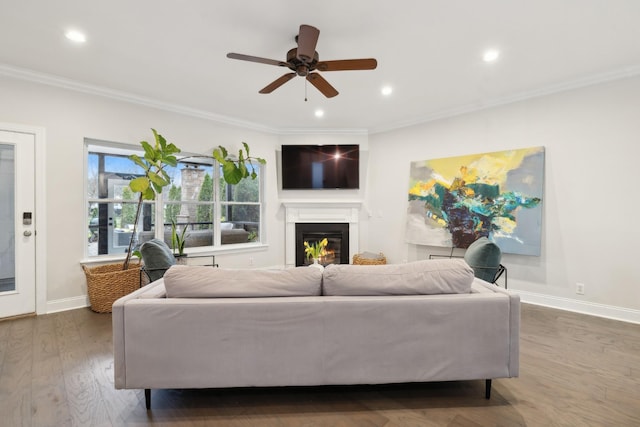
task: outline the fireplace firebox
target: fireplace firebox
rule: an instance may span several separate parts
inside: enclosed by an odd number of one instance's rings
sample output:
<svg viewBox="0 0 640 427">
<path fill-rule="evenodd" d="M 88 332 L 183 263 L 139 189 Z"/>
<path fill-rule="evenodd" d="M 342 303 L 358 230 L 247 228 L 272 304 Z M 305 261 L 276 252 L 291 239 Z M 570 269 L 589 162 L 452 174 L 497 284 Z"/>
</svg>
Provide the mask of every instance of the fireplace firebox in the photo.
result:
<svg viewBox="0 0 640 427">
<path fill-rule="evenodd" d="M 328 244 L 326 248 L 326 255 L 322 257 L 318 260 L 322 265 L 335 264 L 349 264 L 349 223 L 295 223 L 295 242 L 296 266 L 303 266 L 311 264 L 312 260 L 307 259 L 304 249 L 304 241 L 313 244 L 327 238 Z"/>
</svg>

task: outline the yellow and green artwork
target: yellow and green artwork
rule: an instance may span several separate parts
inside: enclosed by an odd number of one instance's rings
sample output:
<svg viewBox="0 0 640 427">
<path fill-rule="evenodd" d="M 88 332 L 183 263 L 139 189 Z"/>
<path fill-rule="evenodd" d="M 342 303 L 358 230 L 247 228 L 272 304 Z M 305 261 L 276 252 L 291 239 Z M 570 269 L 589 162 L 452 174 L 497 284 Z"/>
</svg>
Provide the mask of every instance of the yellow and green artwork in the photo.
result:
<svg viewBox="0 0 640 427">
<path fill-rule="evenodd" d="M 410 243 L 423 245 L 466 248 L 481 236 L 487 237 L 498 245 L 504 253 L 531 255 L 540 255 L 541 226 L 544 177 L 544 147 L 527 148 L 411 162 L 406 233 L 406 240 Z"/>
</svg>

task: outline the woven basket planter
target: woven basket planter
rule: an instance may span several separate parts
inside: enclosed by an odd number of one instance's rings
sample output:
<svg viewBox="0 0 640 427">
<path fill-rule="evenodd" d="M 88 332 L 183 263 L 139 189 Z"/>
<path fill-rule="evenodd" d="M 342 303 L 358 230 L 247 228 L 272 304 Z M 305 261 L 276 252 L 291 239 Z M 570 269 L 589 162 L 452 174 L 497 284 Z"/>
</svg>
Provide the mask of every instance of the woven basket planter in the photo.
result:
<svg viewBox="0 0 640 427">
<path fill-rule="evenodd" d="M 127 270 L 122 270 L 122 263 L 115 263 L 90 268 L 83 266 L 87 282 L 87 287 L 90 304 L 92 310 L 99 313 L 110 313 L 114 302 L 121 297 L 127 295 L 140 287 L 141 265 L 130 265 Z"/>
<path fill-rule="evenodd" d="M 376 258 L 372 258 L 364 257 L 359 254 L 355 254 L 353 257 L 353 265 L 382 265 L 386 264 L 386 257 L 381 252 Z"/>
</svg>

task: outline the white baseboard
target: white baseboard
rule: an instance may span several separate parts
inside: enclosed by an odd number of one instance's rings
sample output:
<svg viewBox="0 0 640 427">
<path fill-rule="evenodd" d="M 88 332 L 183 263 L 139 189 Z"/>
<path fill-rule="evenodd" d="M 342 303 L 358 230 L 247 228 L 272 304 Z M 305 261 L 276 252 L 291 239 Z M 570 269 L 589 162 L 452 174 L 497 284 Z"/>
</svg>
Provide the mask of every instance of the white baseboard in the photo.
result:
<svg viewBox="0 0 640 427">
<path fill-rule="evenodd" d="M 601 317 L 633 323 L 640 324 L 640 310 L 629 309 L 618 307 L 566 298 L 534 293 L 525 291 L 509 289 L 521 296 L 521 302 L 579 313 Z M 47 302 L 47 314 L 91 306 L 87 295 L 57 300 Z M 282 268 L 281 266 L 273 266 L 272 269 L 277 269 Z"/>
<path fill-rule="evenodd" d="M 48 314 L 70 310 L 75 309 L 87 307 L 90 305 L 89 300 L 87 295 L 75 297 L 56 300 L 51 301 L 47 301 L 46 308 L 46 313 Z"/>
<path fill-rule="evenodd" d="M 640 310 L 630 309 L 618 307 L 566 298 L 509 289 L 521 296 L 522 302 L 579 313 L 617 320 L 640 324 Z"/>
</svg>

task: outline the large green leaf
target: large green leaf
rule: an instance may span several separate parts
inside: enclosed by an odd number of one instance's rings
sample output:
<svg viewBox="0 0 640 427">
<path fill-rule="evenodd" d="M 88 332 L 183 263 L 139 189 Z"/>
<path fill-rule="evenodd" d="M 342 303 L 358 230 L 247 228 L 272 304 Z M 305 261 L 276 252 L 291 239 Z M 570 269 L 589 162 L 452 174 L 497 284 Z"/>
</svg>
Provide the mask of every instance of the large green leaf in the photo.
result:
<svg viewBox="0 0 640 427">
<path fill-rule="evenodd" d="M 223 174 L 224 178 L 227 183 L 234 185 L 240 182 L 243 177 L 242 171 L 231 161 L 228 161 L 222 164 Z"/>
<path fill-rule="evenodd" d="M 147 165 L 138 155 L 134 154 L 131 155 L 127 157 L 138 165 L 145 169 L 147 169 Z"/>
<path fill-rule="evenodd" d="M 149 172 L 148 175 L 151 182 L 159 186 L 159 187 L 163 187 L 169 184 L 169 182 L 157 174 L 153 172 Z"/>
<path fill-rule="evenodd" d="M 180 153 L 181 151 L 177 146 L 172 143 L 168 144 L 164 150 L 163 150 L 165 154 L 173 154 Z"/>
<path fill-rule="evenodd" d="M 169 183 L 170 183 L 171 179 L 167 173 L 164 169 L 162 169 L 158 171 L 161 176 Z"/>
<path fill-rule="evenodd" d="M 249 174 L 246 165 L 244 161 L 240 161 L 238 164 L 243 179 L 244 178 L 250 175 Z"/>
<path fill-rule="evenodd" d="M 133 179 L 129 184 L 129 185 L 132 191 L 137 192 L 143 192 L 149 188 L 149 179 L 146 177 L 140 177 Z"/>
<path fill-rule="evenodd" d="M 226 159 L 228 155 L 227 151 L 224 147 L 220 146 L 218 148 L 214 149 L 212 154 L 215 160 L 223 164 L 228 160 Z"/>
<path fill-rule="evenodd" d="M 162 161 L 166 164 L 173 167 L 176 167 L 178 163 L 178 161 L 176 157 L 172 155 L 166 155 L 162 157 Z"/>
<path fill-rule="evenodd" d="M 154 129 L 153 128 L 151 129 L 154 135 L 156 149 L 163 150 L 164 148 L 163 144 L 166 144 L 166 140 Z"/>
<path fill-rule="evenodd" d="M 157 135 L 157 139 L 160 145 L 161 151 L 165 151 L 166 149 L 167 143 L 166 145 L 166 140 L 162 135 L 158 134 Z"/>
<path fill-rule="evenodd" d="M 157 184 L 156 183 L 152 181 L 151 184 L 153 189 L 156 194 L 160 194 L 162 191 L 162 187 Z"/>
<path fill-rule="evenodd" d="M 140 143 L 144 149 L 145 153 L 145 158 L 147 159 L 154 160 L 158 157 L 156 157 L 156 153 L 152 146 L 147 142 L 145 141 L 141 141 L 141 143 Z"/>
<path fill-rule="evenodd" d="M 144 200 L 155 200 L 155 196 L 156 194 L 153 189 L 154 188 L 148 187 L 141 193 Z"/>
</svg>

